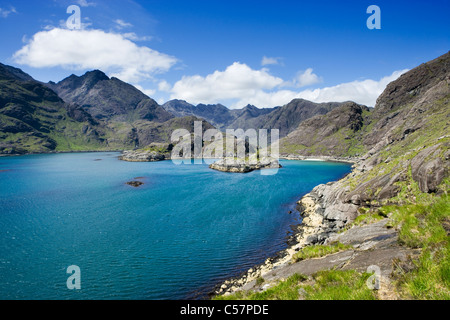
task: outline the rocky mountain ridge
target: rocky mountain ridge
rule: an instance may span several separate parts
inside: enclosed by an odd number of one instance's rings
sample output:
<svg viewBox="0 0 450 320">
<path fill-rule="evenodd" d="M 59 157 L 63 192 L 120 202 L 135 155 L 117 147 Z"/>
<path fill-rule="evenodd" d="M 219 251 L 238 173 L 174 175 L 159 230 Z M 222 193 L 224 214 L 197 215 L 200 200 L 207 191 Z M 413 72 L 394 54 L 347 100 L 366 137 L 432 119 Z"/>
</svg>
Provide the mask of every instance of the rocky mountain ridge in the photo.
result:
<svg viewBox="0 0 450 320">
<path fill-rule="evenodd" d="M 373 112 L 351 104 L 340 107 L 323 116 L 318 116 L 300 124 L 297 130 L 280 141 L 284 149 L 288 146 L 294 146 L 290 151 L 293 158 L 313 154 L 319 157 L 325 154 L 340 157 L 349 155 L 349 145 L 358 147 L 354 159 L 353 171 L 341 180 L 317 186 L 298 202 L 298 209 L 304 219 L 298 227 L 291 246 L 274 258 L 270 258 L 263 264 L 249 270 L 239 277 L 219 285 L 215 293 L 221 294 L 257 288 L 257 279 L 271 278 L 280 272 L 286 277 L 300 268 L 291 266 L 292 256 L 307 246 L 330 243 L 343 237 L 339 233 L 363 213 L 367 216 L 388 218 L 392 213 L 381 210 L 386 206 L 400 206 L 421 203 L 421 199 L 446 195 L 449 190 L 450 148 L 450 52 L 411 70 L 389 85 L 379 98 Z M 393 260 L 400 256 L 387 256 L 377 248 L 369 238 L 361 238 L 352 246 L 372 247 L 372 253 L 365 251 L 368 259 L 375 259 L 371 264 L 376 264 L 385 259 L 387 277 L 392 271 Z M 316 272 L 328 268 L 335 257 L 330 256 L 325 265 L 307 261 L 301 267 L 311 264 Z M 409 251 L 395 241 L 390 244 L 390 252 Z M 347 259 L 342 268 L 349 265 L 354 257 L 353 251 Z M 448 235 L 447 217 L 442 223 Z M 355 230 L 350 229 L 345 235 L 355 234 Z M 392 232 L 393 239 L 399 236 L 397 232 Z M 403 254 L 402 261 L 408 260 L 408 256 Z M 387 231 L 379 231 L 380 238 Z M 354 140 L 351 144 L 345 140 Z"/>
<path fill-rule="evenodd" d="M 0 154 L 17 154 L 82 151 L 123 150 L 146 146 L 152 143 L 162 143 L 170 141 L 170 136 L 175 129 L 193 130 L 194 122 L 202 120 L 193 116 L 177 118 L 168 113 L 153 100 L 132 86 L 114 78 L 109 78 L 100 71 L 87 72 L 83 77 L 71 76 L 58 83 L 43 84 L 17 68 L 0 64 Z"/>
<path fill-rule="evenodd" d="M 283 107 L 267 108 L 261 109 L 251 105 L 248 105 L 242 109 L 229 109 L 221 104 L 213 105 L 208 105 L 200 104 L 195 106 L 181 100 L 173 100 L 166 103 L 162 106 L 165 110 L 178 117 L 181 116 L 192 115 L 204 119 L 219 129 L 223 131 L 227 129 L 253 129 L 257 130 L 262 129 L 276 129 L 280 130 L 280 137 L 284 137 L 293 130 L 303 121 L 317 115 L 322 115 L 342 105 L 344 103 L 316 103 L 302 99 L 295 99 Z"/>
</svg>

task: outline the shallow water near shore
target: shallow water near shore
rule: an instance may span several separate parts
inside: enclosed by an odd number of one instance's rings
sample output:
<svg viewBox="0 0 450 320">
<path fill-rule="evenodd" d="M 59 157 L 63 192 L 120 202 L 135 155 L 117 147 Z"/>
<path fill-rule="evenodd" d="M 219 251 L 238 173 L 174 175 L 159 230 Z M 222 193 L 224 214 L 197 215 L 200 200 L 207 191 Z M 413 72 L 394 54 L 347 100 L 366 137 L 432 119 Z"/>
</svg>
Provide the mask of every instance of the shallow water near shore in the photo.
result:
<svg viewBox="0 0 450 320">
<path fill-rule="evenodd" d="M 299 223 L 299 215 L 295 211 L 295 202 L 317 185 L 340 179 L 351 170 L 351 165 L 343 163 L 281 160 L 282 169 L 275 175 L 263 175 L 258 171 L 245 174 L 224 173 L 209 169 L 207 165 L 176 165 L 169 161 L 149 163 L 130 163 L 117 160 L 119 153 L 103 153 L 57 154 L 0 158 L 0 299 L 187 299 L 200 298 L 218 283 L 262 262 L 284 248 L 292 225 Z M 66 268 L 72 265 L 80 266 L 81 273 L 81 290 L 69 290 L 66 285 L 67 277 Z M 145 184 L 138 188 L 133 188 L 125 183 L 138 177 Z"/>
</svg>

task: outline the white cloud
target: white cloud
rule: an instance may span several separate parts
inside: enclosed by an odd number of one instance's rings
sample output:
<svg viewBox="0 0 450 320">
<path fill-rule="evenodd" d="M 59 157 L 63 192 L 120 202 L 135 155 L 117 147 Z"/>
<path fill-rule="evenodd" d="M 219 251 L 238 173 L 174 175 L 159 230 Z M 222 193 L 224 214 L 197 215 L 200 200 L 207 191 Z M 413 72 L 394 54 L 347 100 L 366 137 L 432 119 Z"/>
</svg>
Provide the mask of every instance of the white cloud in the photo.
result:
<svg viewBox="0 0 450 320">
<path fill-rule="evenodd" d="M 132 24 L 124 21 L 125 20 L 118 19 L 113 22 L 115 22 L 117 26 L 115 26 L 119 29 L 128 28 L 133 26 Z"/>
<path fill-rule="evenodd" d="M 15 13 L 17 13 L 16 9 L 14 7 L 10 7 L 10 9 L 6 9 L 0 8 L 0 17 L 5 18 L 7 18 L 10 14 Z"/>
<path fill-rule="evenodd" d="M 161 81 L 158 85 L 158 90 L 164 92 L 170 92 L 171 90 L 171 85 L 166 81 L 165 80 Z"/>
<path fill-rule="evenodd" d="M 127 39 L 122 34 L 108 33 L 101 30 L 70 30 L 58 28 L 52 30 L 37 32 L 25 46 L 15 53 L 13 57 L 16 62 L 20 64 L 38 68 L 55 67 L 62 67 L 68 69 L 84 70 L 89 69 L 100 69 L 127 82 L 137 83 L 145 79 L 151 79 L 153 75 L 166 72 L 177 62 L 176 58 L 143 46 L 139 46 Z"/>
<path fill-rule="evenodd" d="M 251 104 L 260 107 L 272 107 L 285 105 L 295 98 L 302 98 L 316 102 L 337 102 L 352 101 L 369 106 L 374 106 L 377 98 L 383 91 L 388 83 L 395 80 L 407 70 L 396 71 L 390 75 L 378 80 L 359 80 L 328 87 L 311 90 L 311 89 L 300 91 L 294 90 L 280 89 L 289 85 L 298 86 L 316 83 L 322 80 L 314 74 L 312 69 L 308 69 L 304 72 L 299 74 L 297 80 L 292 83 L 287 82 L 280 78 L 271 75 L 267 69 L 254 70 L 244 64 L 235 62 L 224 71 L 217 71 L 204 77 L 199 75 L 191 76 L 185 76 L 174 85 L 171 90 L 171 99 L 182 99 L 194 104 L 201 103 L 218 103 L 231 102 L 230 108 L 241 108 L 247 104 Z"/>
<path fill-rule="evenodd" d="M 261 64 L 262 66 L 271 65 L 277 65 L 281 64 L 281 62 L 282 58 L 278 57 L 268 57 L 264 56 L 262 59 Z"/>
<path fill-rule="evenodd" d="M 90 2 L 89 2 L 86 0 L 77 0 L 76 3 L 82 7 L 96 6 L 96 3 Z"/>
<path fill-rule="evenodd" d="M 157 92 L 154 90 L 150 89 L 146 89 L 140 85 L 136 84 L 133 86 L 135 87 L 149 97 L 151 97 Z"/>
<path fill-rule="evenodd" d="M 127 39 L 134 41 L 149 41 L 153 39 L 153 37 L 149 36 L 139 36 L 135 33 L 133 32 L 129 32 L 131 33 L 123 33 L 122 36 Z"/>
<path fill-rule="evenodd" d="M 205 77 L 199 75 L 191 76 L 185 76 L 174 85 L 172 89 L 172 99 L 182 99 L 194 103 L 216 103 L 222 100 L 231 99 L 241 99 L 254 96 L 258 91 L 266 89 L 271 89 L 283 83 L 282 79 L 273 76 L 269 74 L 267 69 L 253 70 L 245 64 L 235 62 L 224 71 L 217 71 Z"/>
<path fill-rule="evenodd" d="M 312 68 L 308 68 L 307 70 L 303 72 L 299 72 L 295 80 L 294 81 L 295 86 L 299 87 L 303 87 L 308 86 L 319 83 L 323 81 L 322 78 L 313 73 L 313 69 Z"/>
<path fill-rule="evenodd" d="M 57 27 L 54 25 L 52 21 L 46 21 L 50 23 L 42 28 L 48 31 L 58 27 L 62 29 L 68 29 L 67 26 L 67 20 L 65 20 L 61 19 L 60 21 L 59 19 L 58 25 Z M 88 29 L 93 24 L 88 17 L 83 17 L 85 18 L 81 19 L 85 21 L 82 21 L 80 26 L 82 31 L 83 30 Z"/>
<path fill-rule="evenodd" d="M 299 93 L 297 97 L 316 102 L 327 102 L 331 101 L 342 102 L 351 100 L 364 105 L 375 107 L 376 100 L 378 97 L 384 90 L 389 83 L 395 80 L 409 70 L 405 69 L 400 71 L 394 71 L 391 75 L 384 77 L 378 81 L 370 79 L 339 84 L 339 85 L 312 90 L 305 90 Z"/>
</svg>

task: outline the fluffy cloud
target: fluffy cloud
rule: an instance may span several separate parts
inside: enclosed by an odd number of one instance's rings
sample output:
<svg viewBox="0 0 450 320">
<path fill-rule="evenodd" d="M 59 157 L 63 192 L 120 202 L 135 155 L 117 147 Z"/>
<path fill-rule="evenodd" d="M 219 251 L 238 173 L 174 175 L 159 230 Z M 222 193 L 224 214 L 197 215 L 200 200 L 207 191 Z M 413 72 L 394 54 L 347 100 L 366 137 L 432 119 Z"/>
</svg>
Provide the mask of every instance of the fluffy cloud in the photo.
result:
<svg viewBox="0 0 450 320">
<path fill-rule="evenodd" d="M 160 81 L 158 85 L 158 90 L 164 92 L 170 92 L 172 87 L 171 86 L 167 81 L 163 80 L 164 81 Z"/>
<path fill-rule="evenodd" d="M 341 102 L 350 100 L 368 106 L 374 106 L 378 97 L 384 90 L 389 83 L 395 80 L 409 70 L 405 69 L 400 71 L 394 71 L 391 75 L 384 77 L 378 81 L 369 79 L 360 81 L 356 81 L 340 84 L 335 86 L 322 88 L 313 90 L 305 90 L 299 93 L 297 97 L 316 102 L 325 102 L 332 101 Z"/>
<path fill-rule="evenodd" d="M 38 32 L 33 37 L 26 45 L 14 54 L 14 60 L 20 64 L 38 68 L 53 67 L 61 67 L 69 69 L 99 69 L 128 82 L 136 83 L 149 78 L 156 74 L 166 72 L 177 62 L 176 58 L 143 46 L 139 46 L 122 35 L 115 33 L 108 33 L 101 30 L 70 30 L 59 28 Z"/>
<path fill-rule="evenodd" d="M 369 106 L 374 106 L 377 98 L 389 83 L 408 70 L 397 71 L 379 80 L 364 80 L 345 83 L 334 86 L 302 91 L 283 89 L 287 86 L 298 87 L 314 84 L 323 80 L 314 74 L 312 69 L 308 69 L 298 75 L 297 79 L 292 83 L 284 81 L 280 78 L 271 75 L 267 69 L 254 70 L 244 64 L 235 62 L 224 71 L 217 71 L 204 77 L 199 75 L 191 76 L 185 76 L 174 85 L 171 90 L 171 99 L 182 99 L 194 104 L 201 103 L 222 103 L 232 101 L 230 108 L 241 108 L 249 103 L 259 107 L 271 107 L 284 105 L 296 98 L 301 98 L 317 102 L 337 102 L 352 101 Z M 163 89 L 167 90 L 166 82 Z"/>
<path fill-rule="evenodd" d="M 193 103 L 216 103 L 221 100 L 232 99 L 242 99 L 246 97 L 251 97 L 258 93 L 259 90 L 271 89 L 284 83 L 282 79 L 269 74 L 268 70 L 264 69 L 258 70 L 254 70 L 245 64 L 235 62 L 224 71 L 216 71 L 212 74 L 203 77 L 199 75 L 191 76 L 185 76 L 174 85 L 172 89 L 172 98 L 183 99 Z"/>
<path fill-rule="evenodd" d="M 309 67 L 306 71 L 298 73 L 297 77 L 294 81 L 294 84 L 298 87 L 303 87 L 308 86 L 322 82 L 322 80 L 320 77 L 313 73 L 313 69 Z"/>
</svg>

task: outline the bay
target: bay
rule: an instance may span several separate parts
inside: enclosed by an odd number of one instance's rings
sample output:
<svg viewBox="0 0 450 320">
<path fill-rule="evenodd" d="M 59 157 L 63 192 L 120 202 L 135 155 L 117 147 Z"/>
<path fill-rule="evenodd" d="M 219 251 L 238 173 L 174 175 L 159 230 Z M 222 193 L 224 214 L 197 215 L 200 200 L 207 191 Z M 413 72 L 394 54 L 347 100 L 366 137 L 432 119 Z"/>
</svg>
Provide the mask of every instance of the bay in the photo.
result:
<svg viewBox="0 0 450 320">
<path fill-rule="evenodd" d="M 281 160 L 282 168 L 274 175 L 263 175 L 258 171 L 245 174 L 224 173 L 212 170 L 205 164 L 176 165 L 169 161 L 150 163 L 134 163 L 118 161 L 118 153 L 76 153 L 68 154 L 34 155 L 0 158 L 0 299 L 134 299 L 192 299 L 201 298 L 218 283 L 259 263 L 287 246 L 286 241 L 293 225 L 300 223 L 299 215 L 295 210 L 295 202 L 317 185 L 340 179 L 351 170 L 350 165 L 341 163 Z M 80 266 L 81 273 L 81 290 L 69 290 L 66 285 L 67 277 L 66 268 L 72 265 Z M 125 184 L 137 178 L 145 184 L 135 189 Z"/>
</svg>

